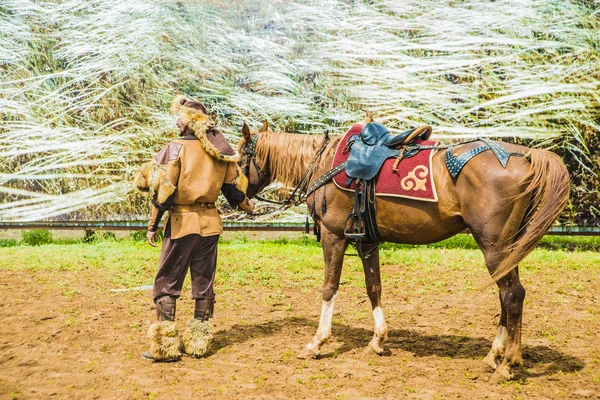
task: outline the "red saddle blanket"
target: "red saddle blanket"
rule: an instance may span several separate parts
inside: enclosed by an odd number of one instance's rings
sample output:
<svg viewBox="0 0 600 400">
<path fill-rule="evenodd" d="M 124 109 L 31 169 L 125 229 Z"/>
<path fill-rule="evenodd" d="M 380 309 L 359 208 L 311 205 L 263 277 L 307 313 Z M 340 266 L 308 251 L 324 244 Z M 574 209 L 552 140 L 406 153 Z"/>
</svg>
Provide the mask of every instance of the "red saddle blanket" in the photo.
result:
<svg viewBox="0 0 600 400">
<path fill-rule="evenodd" d="M 419 151 L 415 156 L 402 159 L 396 173 L 392 169 L 396 158 L 387 159 L 384 163 L 377 178 L 376 189 L 376 195 L 383 196 L 401 197 L 424 201 L 437 202 L 437 195 L 433 178 L 432 159 L 436 149 Z M 362 128 L 362 124 L 354 124 L 341 140 L 336 150 L 332 167 L 339 165 L 348 159 L 350 152 L 343 153 L 349 138 L 354 135 L 359 134 Z M 345 170 L 334 177 L 334 184 L 341 189 L 354 192 L 355 186 L 354 180 L 349 187 L 345 185 L 348 177 Z M 438 141 L 415 141 L 415 143 L 426 145 L 437 145 Z"/>
</svg>

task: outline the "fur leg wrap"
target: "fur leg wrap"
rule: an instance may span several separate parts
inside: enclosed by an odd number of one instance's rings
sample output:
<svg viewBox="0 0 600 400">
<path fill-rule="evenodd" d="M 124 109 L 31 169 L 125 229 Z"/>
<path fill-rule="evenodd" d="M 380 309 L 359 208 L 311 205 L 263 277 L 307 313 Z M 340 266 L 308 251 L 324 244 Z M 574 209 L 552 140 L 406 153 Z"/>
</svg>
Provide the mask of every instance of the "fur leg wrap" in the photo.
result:
<svg viewBox="0 0 600 400">
<path fill-rule="evenodd" d="M 149 351 L 152 357 L 156 361 L 172 361 L 181 358 L 179 333 L 174 321 L 161 321 L 150 326 L 147 337 L 150 339 L 150 347 Z"/>
<path fill-rule="evenodd" d="M 187 324 L 187 328 L 183 335 L 182 340 L 183 349 L 186 354 L 198 358 L 205 356 L 209 350 L 213 337 L 209 323 L 205 321 L 201 321 L 197 319 L 191 319 Z"/>
</svg>

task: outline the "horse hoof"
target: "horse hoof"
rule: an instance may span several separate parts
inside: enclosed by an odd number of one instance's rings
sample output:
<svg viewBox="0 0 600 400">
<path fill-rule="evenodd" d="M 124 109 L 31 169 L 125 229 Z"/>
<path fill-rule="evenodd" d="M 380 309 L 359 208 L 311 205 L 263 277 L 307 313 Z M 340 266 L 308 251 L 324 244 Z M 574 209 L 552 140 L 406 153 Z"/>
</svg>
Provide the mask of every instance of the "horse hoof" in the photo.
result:
<svg viewBox="0 0 600 400">
<path fill-rule="evenodd" d="M 382 355 L 384 351 L 383 347 L 379 345 L 372 342 L 365 348 L 364 353 L 367 354 L 371 354 Z"/>
<path fill-rule="evenodd" d="M 483 359 L 483 362 L 494 370 L 496 370 L 499 364 L 499 360 L 496 356 L 496 355 L 491 352 Z"/>
<path fill-rule="evenodd" d="M 315 351 L 307 346 L 297 355 L 298 360 L 299 359 L 314 359 L 318 358 L 319 354 Z"/>
<path fill-rule="evenodd" d="M 490 379 L 490 383 L 494 383 L 498 384 L 511 380 L 513 376 L 512 375 L 509 367 L 505 364 L 504 364 L 499 367 L 496 370 L 493 374 Z"/>
</svg>

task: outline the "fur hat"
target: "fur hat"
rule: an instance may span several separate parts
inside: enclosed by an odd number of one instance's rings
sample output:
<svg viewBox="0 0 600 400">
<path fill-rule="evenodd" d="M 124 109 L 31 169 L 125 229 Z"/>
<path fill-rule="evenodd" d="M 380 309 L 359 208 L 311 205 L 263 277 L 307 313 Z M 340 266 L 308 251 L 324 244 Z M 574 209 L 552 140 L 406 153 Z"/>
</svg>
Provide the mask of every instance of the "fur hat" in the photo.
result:
<svg viewBox="0 0 600 400">
<path fill-rule="evenodd" d="M 215 124 L 207 114 L 207 108 L 201 103 L 191 99 L 183 95 L 177 95 L 171 104 L 171 113 L 179 117 L 180 121 L 184 127 L 189 127 L 201 143 L 204 149 L 211 157 L 228 162 L 238 162 L 240 158 L 239 154 L 232 148 L 219 130 L 215 128 Z"/>
</svg>

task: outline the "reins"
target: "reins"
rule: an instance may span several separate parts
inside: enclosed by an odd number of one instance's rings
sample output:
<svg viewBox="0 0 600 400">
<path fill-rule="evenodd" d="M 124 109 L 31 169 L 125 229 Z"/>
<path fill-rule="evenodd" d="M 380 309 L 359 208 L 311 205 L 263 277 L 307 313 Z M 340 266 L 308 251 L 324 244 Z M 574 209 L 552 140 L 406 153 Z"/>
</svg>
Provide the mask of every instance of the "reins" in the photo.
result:
<svg viewBox="0 0 600 400">
<path fill-rule="evenodd" d="M 323 144 L 311 161 L 306 171 L 288 198 L 281 202 L 271 200 L 255 195 L 258 200 L 280 205 L 279 208 L 259 214 L 253 214 L 256 216 L 261 216 L 285 210 L 293 206 L 299 205 L 306 200 L 306 189 L 315 170 L 318 159 L 319 159 L 330 141 L 330 137 L 327 133 Z M 247 162 L 244 168 L 244 174 L 249 178 L 250 163 L 253 163 L 260 179 L 269 176 L 268 172 L 264 171 L 258 164 L 256 160 L 256 147 L 260 134 L 256 134 L 252 139 L 249 146 L 242 145 L 242 149 L 247 153 Z"/>
</svg>

